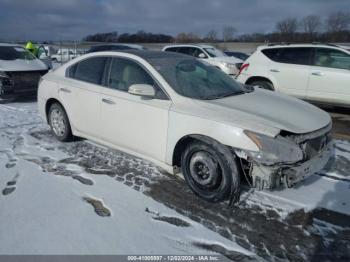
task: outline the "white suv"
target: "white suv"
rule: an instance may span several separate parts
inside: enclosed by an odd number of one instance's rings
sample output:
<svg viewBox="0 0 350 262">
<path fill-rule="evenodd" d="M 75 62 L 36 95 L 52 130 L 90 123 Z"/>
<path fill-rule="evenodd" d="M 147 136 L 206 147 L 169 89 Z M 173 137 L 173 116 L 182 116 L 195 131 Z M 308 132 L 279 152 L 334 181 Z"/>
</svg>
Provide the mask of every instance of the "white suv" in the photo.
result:
<svg viewBox="0 0 350 262">
<path fill-rule="evenodd" d="M 258 48 L 254 54 L 249 57 L 242 66 L 239 74 L 237 80 L 242 83 L 258 86 L 262 88 L 282 92 L 306 100 L 315 102 L 343 106 L 347 107 L 350 106 L 350 52 L 344 49 L 334 45 L 306 44 L 283 45 L 263 46 Z"/>
<path fill-rule="evenodd" d="M 224 52 L 212 46 L 208 45 L 170 45 L 164 47 L 162 51 L 176 52 L 193 56 L 206 62 L 218 68 L 227 74 L 234 76 L 238 74 L 240 68 L 243 63 L 243 60 L 233 57 L 227 56 Z"/>
</svg>

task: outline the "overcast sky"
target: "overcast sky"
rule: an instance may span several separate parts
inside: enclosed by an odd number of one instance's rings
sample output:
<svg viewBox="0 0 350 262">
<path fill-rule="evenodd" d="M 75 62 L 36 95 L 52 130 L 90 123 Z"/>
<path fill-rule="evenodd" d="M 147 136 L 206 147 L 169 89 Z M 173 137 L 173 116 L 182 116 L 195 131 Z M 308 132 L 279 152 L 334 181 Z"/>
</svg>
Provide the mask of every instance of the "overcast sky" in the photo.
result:
<svg viewBox="0 0 350 262">
<path fill-rule="evenodd" d="M 341 10 L 350 12 L 350 0 L 0 0 L 0 40 L 79 40 L 88 34 L 113 31 L 133 33 L 139 30 L 143 30 L 155 33 L 164 33 L 173 35 L 185 31 L 205 35 L 211 28 L 220 31 L 224 25 L 232 25 L 237 28 L 239 34 L 257 32 L 264 33 L 274 31 L 276 21 L 289 17 L 295 17 L 299 18 L 311 14 L 317 14 L 324 18 L 331 12 Z"/>
</svg>

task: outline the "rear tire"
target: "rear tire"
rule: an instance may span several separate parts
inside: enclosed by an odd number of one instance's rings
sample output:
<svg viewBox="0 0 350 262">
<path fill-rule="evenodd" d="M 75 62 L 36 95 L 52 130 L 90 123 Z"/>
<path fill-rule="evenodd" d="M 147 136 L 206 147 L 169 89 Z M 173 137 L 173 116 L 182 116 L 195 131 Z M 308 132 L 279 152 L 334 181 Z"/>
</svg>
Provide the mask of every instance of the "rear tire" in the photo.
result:
<svg viewBox="0 0 350 262">
<path fill-rule="evenodd" d="M 55 104 L 52 104 L 49 110 L 48 115 L 49 124 L 55 136 L 58 140 L 63 142 L 70 141 L 71 141 L 73 137 L 69 120 L 67 115 L 63 107 L 58 103 L 53 103 Z"/>
<path fill-rule="evenodd" d="M 227 155 L 223 154 L 219 147 L 223 145 L 212 143 L 211 145 L 201 142 L 192 142 L 183 152 L 181 159 L 181 166 L 182 172 L 187 183 L 190 188 L 196 195 L 205 200 L 211 202 L 220 202 L 228 199 L 232 193 L 239 194 L 240 178 L 236 162 L 233 154 Z"/>
<path fill-rule="evenodd" d="M 258 86 L 260 88 L 267 90 L 274 91 L 274 88 L 272 83 L 268 81 L 262 80 L 255 80 L 257 81 L 253 81 L 248 85 L 254 86 Z"/>
</svg>

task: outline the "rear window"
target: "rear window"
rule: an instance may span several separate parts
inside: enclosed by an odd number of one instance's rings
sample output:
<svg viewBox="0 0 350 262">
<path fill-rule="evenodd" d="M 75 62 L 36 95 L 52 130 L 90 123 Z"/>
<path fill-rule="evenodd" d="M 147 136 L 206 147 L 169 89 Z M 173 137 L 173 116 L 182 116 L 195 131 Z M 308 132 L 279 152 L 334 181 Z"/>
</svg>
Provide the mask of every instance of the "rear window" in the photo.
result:
<svg viewBox="0 0 350 262">
<path fill-rule="evenodd" d="M 201 51 L 199 49 L 192 47 L 171 47 L 166 49 L 165 50 L 165 51 L 170 52 L 175 52 L 184 54 L 192 56 L 197 56 L 194 54 L 198 53 L 197 50 Z"/>
<path fill-rule="evenodd" d="M 178 51 L 178 47 L 169 47 L 171 48 L 166 48 L 165 51 L 170 52 L 177 52 Z"/>
<path fill-rule="evenodd" d="M 105 57 L 92 57 L 94 58 L 89 58 L 77 63 L 69 68 L 67 76 L 74 79 L 100 85 L 102 83 L 102 79 L 104 72 L 106 64 L 107 58 Z"/>
<path fill-rule="evenodd" d="M 276 62 L 283 63 L 291 64 L 310 65 L 311 63 L 312 48 L 309 48 L 299 47 L 297 48 L 276 48 L 266 49 L 262 50 L 262 53 L 270 59 Z"/>
<path fill-rule="evenodd" d="M 36 59 L 34 55 L 29 52 L 29 51 L 22 47 L 12 46 L 0 46 L 0 60 L 34 60 Z"/>
<path fill-rule="evenodd" d="M 195 48 L 189 47 L 179 47 L 177 51 L 178 52 L 183 54 L 187 54 L 188 55 L 193 56 L 194 51 L 195 53 Z"/>
</svg>

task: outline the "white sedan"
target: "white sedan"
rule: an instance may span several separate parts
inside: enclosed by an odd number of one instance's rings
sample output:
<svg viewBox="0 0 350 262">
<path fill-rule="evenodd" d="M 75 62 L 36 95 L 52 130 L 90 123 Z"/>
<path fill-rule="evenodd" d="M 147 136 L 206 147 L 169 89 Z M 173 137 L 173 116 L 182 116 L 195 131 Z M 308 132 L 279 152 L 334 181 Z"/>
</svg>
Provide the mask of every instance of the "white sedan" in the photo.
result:
<svg viewBox="0 0 350 262">
<path fill-rule="evenodd" d="M 38 96 L 39 112 L 51 127 L 54 134 L 60 141 L 68 141 L 74 136 L 83 137 L 151 161 L 171 173 L 182 172 L 186 181 L 195 194 L 208 201 L 216 202 L 238 197 L 241 175 L 245 174 L 253 185 L 261 189 L 269 189 L 282 185 L 290 187 L 302 179 L 323 168 L 333 154 L 333 147 L 330 135 L 331 119 L 327 113 L 303 101 L 264 90 L 243 86 L 218 69 L 191 57 L 176 53 L 134 50 L 125 52 L 101 52 L 84 55 L 45 75 L 40 82 Z"/>
</svg>

